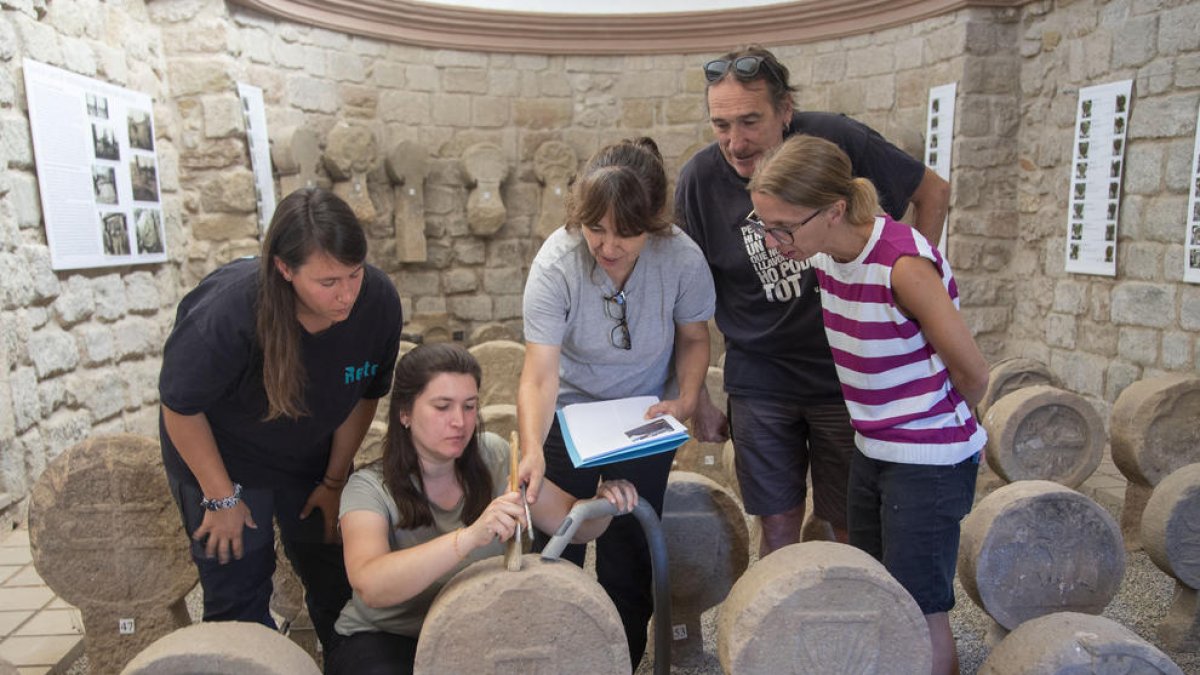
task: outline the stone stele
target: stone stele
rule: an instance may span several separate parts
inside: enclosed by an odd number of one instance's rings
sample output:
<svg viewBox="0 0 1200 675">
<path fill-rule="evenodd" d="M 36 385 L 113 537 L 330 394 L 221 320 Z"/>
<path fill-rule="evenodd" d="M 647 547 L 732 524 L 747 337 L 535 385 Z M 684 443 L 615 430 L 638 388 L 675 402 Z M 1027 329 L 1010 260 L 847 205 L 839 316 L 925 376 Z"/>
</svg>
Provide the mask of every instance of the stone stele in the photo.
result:
<svg viewBox="0 0 1200 675">
<path fill-rule="evenodd" d="M 990 369 L 988 385 L 982 398 L 976 409 L 979 418 L 983 418 L 994 403 L 1012 392 L 1025 387 L 1040 385 L 1061 387 L 1061 380 L 1050 371 L 1046 365 L 1038 361 L 1022 357 L 1013 357 L 996 362 Z"/>
<path fill-rule="evenodd" d="M 1142 515 L 1141 532 L 1146 553 L 1161 570 L 1177 580 L 1173 603 L 1158 630 L 1162 643 L 1169 648 L 1180 651 L 1196 651 L 1200 646 L 1200 601 L 1197 590 L 1200 586 L 1200 463 L 1185 466 L 1170 474 L 1155 487 Z"/>
<path fill-rule="evenodd" d="M 723 671 L 731 675 L 768 674 L 855 673 L 928 675 L 932 659 L 927 624 L 917 604 L 881 564 L 866 553 L 847 545 L 829 542 L 810 542 L 785 546 L 761 559 L 737 581 L 721 608 L 718 623 L 718 654 Z"/>
<path fill-rule="evenodd" d="M 313 660 L 302 649 L 280 634 L 258 623 L 238 622 L 205 622 L 179 629 L 155 641 L 135 657 L 120 675 L 225 675 L 231 673 L 242 675 L 319 675 L 320 671 Z"/>
<path fill-rule="evenodd" d="M 722 486 L 700 474 L 674 471 L 670 473 L 664 501 L 662 527 L 668 550 L 672 626 L 671 664 L 681 666 L 698 665 L 703 662 L 704 642 L 701 627 L 701 614 L 723 601 L 734 583 L 745 570 L 749 562 L 748 531 L 742 509 L 734 495 Z"/>
<path fill-rule="evenodd" d="M 1104 617 L 1072 612 L 1059 612 L 1030 620 L 1020 625 L 995 646 L 979 670 L 979 675 L 1079 675 L 1119 673 L 1147 675 L 1183 675 L 1181 669 L 1165 654 L 1122 625 Z"/>
<path fill-rule="evenodd" d="M 472 233 L 479 236 L 489 236 L 501 228 L 507 219 L 506 208 L 501 198 L 500 187 L 508 174 L 509 168 L 499 147 L 490 143 L 477 143 L 467 148 L 463 153 L 462 160 L 463 169 L 469 181 L 468 186 L 470 190 L 467 206 L 467 220 Z"/>
<path fill-rule="evenodd" d="M 379 163 L 379 153 L 374 133 L 364 125 L 341 120 L 332 127 L 328 133 L 324 158 L 324 164 L 334 182 L 332 191 L 347 203 L 364 226 L 369 225 L 375 218 L 377 213 L 369 193 L 367 176 Z"/>
<path fill-rule="evenodd" d="M 631 666 L 622 624 L 612 602 L 596 581 L 580 568 L 566 561 L 542 561 L 539 555 L 524 555 L 520 571 L 506 571 L 503 557 L 498 556 L 472 564 L 449 581 L 431 605 L 419 637 L 414 670 L 418 674 L 569 673 L 629 675 Z"/>
<path fill-rule="evenodd" d="M 505 439 L 511 438 L 511 434 L 518 430 L 517 409 L 515 404 L 491 404 L 480 408 L 480 418 L 486 431 L 494 433 Z"/>
<path fill-rule="evenodd" d="M 696 436 L 694 417 L 686 423 L 691 438 L 677 450 L 672 469 L 699 473 L 717 482 L 728 486 L 729 475 L 724 466 L 723 442 L 711 443 L 699 441 Z M 722 368 L 711 366 L 707 370 L 706 385 L 714 404 L 721 412 L 726 410 L 726 396 L 723 386 L 724 377 Z"/>
<path fill-rule="evenodd" d="M 482 374 L 479 402 L 481 406 L 497 404 L 516 404 L 517 392 L 525 355 L 525 348 L 523 344 L 514 341 L 498 340 L 479 344 L 469 348 L 470 353 L 480 362 Z"/>
<path fill-rule="evenodd" d="M 285 196 L 299 189 L 321 185 L 323 181 L 318 174 L 318 169 L 322 163 L 319 139 L 315 131 L 303 126 L 290 126 L 282 129 L 271 141 L 271 157 L 279 176 L 281 194 Z"/>
<path fill-rule="evenodd" d="M 1125 554 L 1118 525 L 1103 507 L 1084 495 L 1051 481 L 1029 480 L 1002 486 L 980 501 L 963 522 L 957 572 L 966 594 L 1004 629 L 1010 630 L 1028 620 L 1056 612 L 1071 611 L 1099 614 L 1114 597 L 1125 571 Z"/>
<path fill-rule="evenodd" d="M 469 340 L 469 344 L 473 346 L 494 340 L 504 340 L 516 342 L 520 342 L 520 336 L 515 330 L 505 324 L 497 322 L 488 322 L 480 325 L 471 332 Z"/>
<path fill-rule="evenodd" d="M 539 146 L 534 155 L 534 172 L 542 187 L 539 213 L 534 230 L 535 234 L 544 239 L 566 222 L 566 214 L 565 203 L 571 180 L 575 174 L 578 163 L 577 156 L 571 146 L 560 141 L 546 141 Z"/>
<path fill-rule="evenodd" d="M 123 435 L 93 436 L 67 449 L 50 463 L 35 484 L 30 498 L 29 519 L 31 550 L 36 571 L 59 596 L 80 609 L 85 627 L 85 650 L 94 673 L 118 672 L 134 655 L 163 635 L 191 622 L 183 599 L 198 580 L 178 511 L 169 490 L 157 440 L 135 435 Z"/>
<path fill-rule="evenodd" d="M 1038 385 L 1017 390 L 996 401 L 982 419 L 988 434 L 986 460 L 994 472 L 1006 481 L 1029 480 L 1050 480 L 1072 488 L 1078 487 L 1093 473 L 1102 460 L 1106 437 L 1102 418 L 1089 402 L 1077 394 L 1047 385 Z"/>
<path fill-rule="evenodd" d="M 429 160 L 428 151 L 418 144 L 410 141 L 404 141 L 394 144 L 384 160 L 387 174 L 393 185 L 393 224 L 396 247 L 396 261 L 401 262 L 423 262 L 427 260 L 427 245 L 425 231 L 424 183 L 429 172 Z"/>
</svg>

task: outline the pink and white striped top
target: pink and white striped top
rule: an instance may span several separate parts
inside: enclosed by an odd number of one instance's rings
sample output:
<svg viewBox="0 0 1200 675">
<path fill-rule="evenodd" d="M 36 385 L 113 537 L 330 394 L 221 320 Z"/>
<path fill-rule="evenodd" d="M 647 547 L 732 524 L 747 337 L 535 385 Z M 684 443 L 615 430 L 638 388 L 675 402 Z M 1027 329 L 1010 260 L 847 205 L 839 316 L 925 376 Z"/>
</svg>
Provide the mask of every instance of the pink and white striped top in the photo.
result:
<svg viewBox="0 0 1200 675">
<path fill-rule="evenodd" d="M 978 452 L 986 443 L 986 433 L 951 382 L 945 364 L 925 338 L 919 325 L 899 311 L 891 287 L 892 267 L 903 256 L 918 256 L 933 261 L 956 308 L 959 304 L 957 288 L 948 264 L 919 232 L 884 215 L 876 218 L 874 229 L 862 253 L 854 261 L 839 263 L 825 253 L 811 257 L 820 288 L 825 328 L 852 423 L 856 431 L 856 445 L 867 457 L 888 462 L 940 465 L 955 464 Z"/>
</svg>

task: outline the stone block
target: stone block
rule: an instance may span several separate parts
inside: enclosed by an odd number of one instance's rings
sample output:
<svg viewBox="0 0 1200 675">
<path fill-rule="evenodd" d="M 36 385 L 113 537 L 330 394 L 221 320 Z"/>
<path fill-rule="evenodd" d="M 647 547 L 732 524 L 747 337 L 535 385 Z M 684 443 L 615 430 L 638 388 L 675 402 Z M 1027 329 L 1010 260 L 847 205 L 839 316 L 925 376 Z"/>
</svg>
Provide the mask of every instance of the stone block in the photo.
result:
<svg viewBox="0 0 1200 675">
<path fill-rule="evenodd" d="M 503 127 L 510 122 L 510 107 L 509 98 L 493 96 L 473 96 L 471 103 L 471 126 L 480 128 Z"/>
<path fill-rule="evenodd" d="M 10 374 L 8 383 L 11 389 L 13 406 L 12 411 L 16 433 L 23 433 L 39 421 L 41 417 L 37 394 L 37 377 L 33 368 L 22 367 L 16 369 Z"/>
<path fill-rule="evenodd" d="M 210 672 L 241 673 L 256 675 L 319 675 L 320 671 L 313 659 L 300 647 L 278 632 L 256 623 L 240 622 L 203 622 L 177 629 L 152 642 L 134 657 L 122 671 L 122 675 L 179 675 Z"/>
<path fill-rule="evenodd" d="M 1200 461 L 1200 426 L 1194 422 L 1200 418 L 1200 377 L 1186 374 L 1176 374 L 1144 379 L 1125 388 L 1113 405 L 1110 422 L 1110 437 L 1113 461 L 1124 476 L 1133 483 L 1151 487 L 1179 468 Z"/>
<path fill-rule="evenodd" d="M 1019 389 L 997 400 L 988 409 L 982 421 L 988 432 L 986 459 L 992 470 L 1005 481 L 1032 480 L 1054 481 L 1071 488 L 1077 488 L 1093 473 L 1103 457 L 1106 436 L 1103 421 L 1093 406 L 1080 396 L 1052 386 L 1038 385 Z"/>
<path fill-rule="evenodd" d="M 183 599 L 196 582 L 196 572 L 190 558 L 188 540 L 180 534 L 178 512 L 168 491 L 157 440 L 131 435 L 96 437 L 71 447 L 48 466 L 35 485 L 29 501 L 30 546 L 35 567 L 50 589 L 82 611 L 86 631 L 85 646 L 91 666 L 101 672 L 118 672 L 136 653 L 163 635 L 190 622 Z M 136 632 L 124 636 L 113 629 L 119 617 L 135 620 Z"/>
<path fill-rule="evenodd" d="M 1113 40 L 1122 47 L 1113 51 L 1111 65 L 1112 69 L 1135 67 L 1145 64 L 1157 55 L 1157 39 L 1159 32 L 1159 16 L 1150 15 L 1126 18 L 1113 31 Z"/>
<path fill-rule="evenodd" d="M 733 494 L 715 482 L 699 474 L 671 471 L 663 505 L 662 529 L 668 553 L 672 619 L 671 665 L 680 667 L 697 666 L 704 662 L 704 639 L 701 622 L 702 613 L 723 601 L 736 581 L 745 571 L 749 562 L 749 535 L 741 505 Z"/>
<path fill-rule="evenodd" d="M 446 294 L 453 294 L 469 292 L 477 290 L 479 286 L 479 281 L 476 275 L 473 271 L 468 269 L 457 268 L 447 271 L 443 276 L 442 288 Z"/>
<path fill-rule="evenodd" d="M 125 407 L 127 396 L 124 380 L 118 376 L 117 370 L 110 367 L 73 374 L 68 387 L 73 400 L 90 412 L 94 423 L 110 418 L 120 413 Z"/>
<path fill-rule="evenodd" d="M 525 356 L 525 347 L 522 343 L 506 340 L 497 340 L 478 344 L 470 348 L 470 352 L 479 361 L 483 374 L 481 387 L 479 392 L 481 405 L 506 404 L 515 404 L 517 400 L 517 392 Z"/>
<path fill-rule="evenodd" d="M 471 124 L 471 96 L 466 94 L 449 94 L 440 93 L 432 95 L 432 119 L 439 125 L 468 128 Z"/>
<path fill-rule="evenodd" d="M 518 431 L 517 420 L 517 410 L 515 404 L 493 404 L 480 407 L 480 416 L 485 430 L 499 435 L 503 438 L 508 438 Z"/>
<path fill-rule="evenodd" d="M 1108 367 L 1105 376 L 1105 401 L 1115 401 L 1122 391 L 1141 377 L 1143 369 L 1139 366 L 1121 361 L 1112 361 Z"/>
<path fill-rule="evenodd" d="M 200 187 L 200 205 L 207 213 L 256 213 L 257 205 L 253 173 L 246 167 L 231 167 L 203 182 Z"/>
<path fill-rule="evenodd" d="M 286 78 L 283 95 L 285 104 L 305 112 L 313 113 L 336 114 L 340 104 L 338 86 L 336 82 L 319 79 L 305 75 L 293 75 Z"/>
<path fill-rule="evenodd" d="M 129 316 L 114 323 L 112 327 L 117 361 L 123 361 L 134 358 L 157 354 L 161 349 L 164 339 L 160 332 L 159 324 L 153 320 L 145 317 Z"/>
<path fill-rule="evenodd" d="M 1151 329 L 1128 327 L 1121 327 L 1118 332 L 1118 356 L 1130 362 L 1144 366 L 1154 366 L 1158 361 L 1158 350 L 1160 339 L 1160 331 Z"/>
<path fill-rule="evenodd" d="M 1200 588 L 1200 561 L 1190 554 L 1200 546 L 1200 532 L 1192 525 L 1200 519 L 1200 462 L 1179 468 L 1167 476 L 1154 488 L 1142 514 L 1141 523 L 1141 535 L 1145 551 L 1150 558 L 1161 570 L 1189 588 L 1194 589 Z"/>
<path fill-rule="evenodd" d="M 483 277 L 483 290 L 490 295 L 521 294 L 524 288 L 525 276 L 521 268 L 489 268 L 484 270 Z"/>
<path fill-rule="evenodd" d="M 1175 331 L 1164 331 L 1162 335 L 1160 364 L 1164 368 L 1172 370 L 1186 370 L 1192 362 L 1192 336 L 1189 332 Z"/>
<path fill-rule="evenodd" d="M 911 673 L 924 675 L 930 670 L 932 658 L 927 625 L 915 601 L 878 562 L 865 553 L 848 545 L 826 542 L 808 542 L 784 547 L 761 559 L 735 583 L 723 605 L 718 620 L 718 655 L 725 673 L 773 673 L 792 672 L 815 673 L 867 672 L 883 674 Z"/>
<path fill-rule="evenodd" d="M 39 379 L 43 379 L 72 370 L 79 364 L 79 353 L 75 341 L 70 334 L 55 326 L 36 331 L 28 348 L 30 357 Z"/>
<path fill-rule="evenodd" d="M 494 319 L 491 298 L 484 296 L 459 296 L 447 298 L 447 305 L 450 313 L 458 319 L 465 321 L 489 321 Z"/>
<path fill-rule="evenodd" d="M 1027 480 L 1000 487 L 980 501 L 963 521 L 958 560 L 958 577 L 969 597 L 1003 628 L 1011 630 L 1026 621 L 1062 610 L 1099 614 L 1114 597 L 1124 573 L 1125 557 L 1119 526 L 1103 507 L 1078 492 L 1049 481 Z"/>
<path fill-rule="evenodd" d="M 1136 123 L 1131 124 L 1129 131 L 1129 138 L 1134 140 L 1152 138 L 1172 138 L 1189 135 L 1194 131 L 1194 120 L 1188 119 L 1189 111 L 1193 117 L 1199 100 L 1196 94 L 1173 93 L 1168 95 L 1137 100 Z"/>
<path fill-rule="evenodd" d="M 139 313 L 150 313 L 158 311 L 160 307 L 160 303 L 157 283 L 149 272 L 139 271 L 125 276 L 124 281 L 126 289 L 127 305 L 129 311 Z"/>
<path fill-rule="evenodd" d="M 1176 288 L 1172 285 L 1137 282 L 1118 283 L 1112 290 L 1112 321 L 1117 324 L 1162 328 L 1167 327 L 1175 321 Z"/>
<path fill-rule="evenodd" d="M 40 195 L 36 176 L 31 173 L 13 171 L 6 174 L 9 182 L 9 196 L 18 228 L 23 230 L 39 227 L 42 217 Z M 16 243 L 14 239 L 8 243 Z"/>
<path fill-rule="evenodd" d="M 204 121 L 204 133 L 206 138 L 223 138 L 243 135 L 245 123 L 239 99 L 231 94 L 225 95 L 212 95 L 202 97 L 202 101 Z"/>
<path fill-rule="evenodd" d="M 1031 620 L 1019 626 L 996 645 L 980 668 L 979 675 L 1016 675 L 1020 673 L 1052 673 L 1099 672 L 1109 667 L 1130 668 L 1143 672 L 1167 675 L 1184 675 L 1167 655 L 1129 629 L 1108 618 L 1075 612 L 1058 612 Z"/>
<path fill-rule="evenodd" d="M 502 557 L 494 557 L 475 563 L 456 575 L 445 585 L 429 609 L 418 642 L 414 671 L 419 674 L 454 672 L 466 675 L 500 672 L 582 672 L 617 675 L 630 673 L 631 666 L 621 621 L 613 605 L 597 582 L 576 566 L 562 562 L 543 562 L 539 556 L 525 555 L 517 572 L 506 571 Z M 501 640 L 494 640 L 497 615 L 523 627 Z"/>
<path fill-rule="evenodd" d="M 489 81 L 488 70 L 484 68 L 447 67 L 441 70 L 441 90 L 450 93 L 468 93 L 483 94 L 488 92 Z"/>
<path fill-rule="evenodd" d="M 223 59 L 214 58 L 210 56 L 198 57 L 174 58 L 168 61 L 168 79 L 171 84 L 171 92 L 173 96 L 179 97 L 203 95 L 216 91 L 233 91 L 234 87 L 230 65 Z"/>
<path fill-rule="evenodd" d="M 0 158 L 7 158 L 9 168 L 29 171 L 34 169 L 32 144 L 28 121 L 24 115 L 0 111 Z"/>
<path fill-rule="evenodd" d="M 253 237 L 258 233 L 257 217 L 253 214 L 217 213 L 198 214 L 191 217 L 188 224 L 192 226 L 192 232 L 196 239 L 220 242 Z"/>
<path fill-rule="evenodd" d="M 516 126 L 533 129 L 551 129 L 569 126 L 573 115 L 573 105 L 570 98 L 522 98 L 513 101 L 513 121 Z"/>
</svg>

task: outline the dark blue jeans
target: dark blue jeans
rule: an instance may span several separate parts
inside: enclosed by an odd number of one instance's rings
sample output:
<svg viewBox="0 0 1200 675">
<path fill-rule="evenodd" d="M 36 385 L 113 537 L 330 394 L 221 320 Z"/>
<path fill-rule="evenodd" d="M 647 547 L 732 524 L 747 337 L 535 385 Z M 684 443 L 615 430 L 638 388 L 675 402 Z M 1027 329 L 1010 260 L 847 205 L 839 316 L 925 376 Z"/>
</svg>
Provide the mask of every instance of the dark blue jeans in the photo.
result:
<svg viewBox="0 0 1200 675">
<path fill-rule="evenodd" d="M 306 604 L 315 630 L 327 655 L 342 638 L 335 633 L 333 625 L 352 593 L 345 571 L 342 546 L 324 543 L 323 516 L 318 510 L 302 521 L 298 517 L 311 491 L 309 487 L 245 488 L 241 499 L 250 509 L 257 529 L 243 528 L 243 557 L 224 564 L 206 556 L 204 541 L 191 541 L 192 535 L 202 522 L 204 510 L 199 503 L 203 495 L 197 485 L 168 475 L 168 481 L 181 514 L 203 590 L 205 621 L 251 621 L 277 628 L 268 610 L 273 589 L 272 578 L 276 564 L 273 523 L 278 523 L 284 551 L 304 586 Z"/>
<path fill-rule="evenodd" d="M 635 517 L 627 515 L 614 518 L 608 528 L 596 541 L 596 569 L 598 581 L 613 602 L 621 618 L 628 643 L 633 671 L 637 669 L 646 648 L 648 623 L 653 613 L 652 568 L 648 544 L 640 524 Z M 546 464 L 546 478 L 574 497 L 582 499 L 594 497 L 599 480 L 623 479 L 630 481 L 636 488 L 640 499 L 649 503 L 661 519 L 668 476 L 675 453 L 671 451 L 650 456 L 591 468 L 576 469 L 568 456 L 556 418 L 543 447 Z M 582 567 L 585 560 L 586 544 L 567 545 L 562 557 Z M 540 551 L 549 540 L 549 536 L 535 529 L 534 551 Z"/>
</svg>

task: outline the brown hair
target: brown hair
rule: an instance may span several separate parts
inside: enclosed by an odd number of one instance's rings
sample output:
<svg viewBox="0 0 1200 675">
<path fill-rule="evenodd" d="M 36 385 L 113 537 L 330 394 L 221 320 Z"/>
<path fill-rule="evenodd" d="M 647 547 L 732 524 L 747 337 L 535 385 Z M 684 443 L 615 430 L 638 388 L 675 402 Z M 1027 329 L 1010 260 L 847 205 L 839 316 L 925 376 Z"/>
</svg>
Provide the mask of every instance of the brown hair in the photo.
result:
<svg viewBox="0 0 1200 675">
<path fill-rule="evenodd" d="M 795 206 L 812 207 L 826 207 L 839 200 L 845 200 L 847 206 L 845 221 L 852 224 L 864 224 L 871 221 L 879 211 L 876 189 L 868 179 L 853 176 L 849 157 L 834 143 L 812 136 L 799 134 L 791 137 L 760 161 L 747 187 L 750 191 L 771 195 Z"/>
<path fill-rule="evenodd" d="M 593 226 L 611 211 L 614 229 L 620 237 L 634 237 L 645 233 L 660 235 L 669 232 L 670 222 L 666 214 L 667 180 L 662 157 L 655 142 L 646 136 L 633 139 L 626 139 L 600 149 L 590 158 L 567 198 L 567 228 Z"/>
<path fill-rule="evenodd" d="M 278 204 L 262 244 L 256 308 L 256 334 L 263 351 L 263 382 L 268 400 L 267 422 L 281 417 L 296 418 L 308 414 L 304 401 L 306 374 L 301 357 L 301 326 L 297 318 L 295 290 L 276 268 L 276 258 L 292 269 L 303 266 L 314 252 L 324 252 L 344 265 L 355 266 L 366 260 L 367 242 L 362 228 L 350 207 L 331 192 L 317 188 L 307 188 L 291 193 Z"/>
<path fill-rule="evenodd" d="M 433 525 L 433 514 L 425 494 L 419 459 L 410 431 L 399 421 L 402 414 L 411 414 L 415 401 L 435 376 L 444 373 L 472 375 L 478 388 L 481 381 L 481 368 L 477 360 L 462 346 L 452 343 L 436 343 L 418 346 L 403 356 L 397 364 L 388 415 L 388 424 L 381 461 L 385 483 L 397 506 L 399 517 L 397 527 L 408 529 Z M 464 493 L 461 521 L 468 524 L 478 519 L 492 499 L 493 486 L 491 474 L 479 450 L 479 425 L 460 456 L 455 461 L 455 473 Z"/>
<path fill-rule="evenodd" d="M 705 104 L 707 109 L 708 90 L 715 85 L 732 77 L 743 83 L 758 81 L 764 82 L 773 105 L 777 111 L 781 111 L 789 104 L 794 105 L 793 95 L 798 89 L 789 84 L 790 73 L 787 67 L 780 62 L 774 54 L 757 43 L 740 47 L 721 56 L 717 60 L 727 61 L 729 66 L 723 75 L 715 81 L 706 82 Z M 758 57 L 761 61 L 758 71 L 752 76 L 744 77 L 737 73 L 732 63 L 744 56 Z"/>
</svg>

